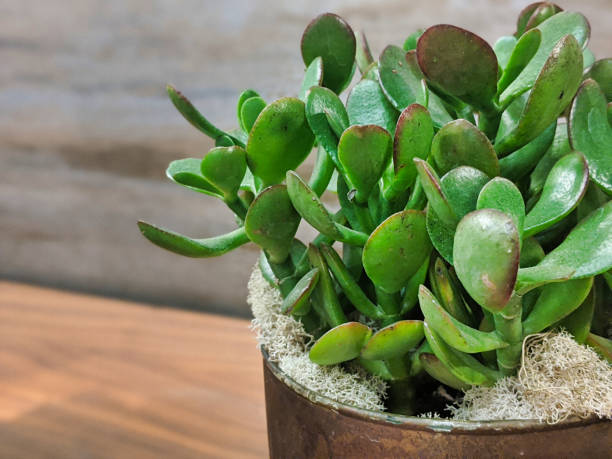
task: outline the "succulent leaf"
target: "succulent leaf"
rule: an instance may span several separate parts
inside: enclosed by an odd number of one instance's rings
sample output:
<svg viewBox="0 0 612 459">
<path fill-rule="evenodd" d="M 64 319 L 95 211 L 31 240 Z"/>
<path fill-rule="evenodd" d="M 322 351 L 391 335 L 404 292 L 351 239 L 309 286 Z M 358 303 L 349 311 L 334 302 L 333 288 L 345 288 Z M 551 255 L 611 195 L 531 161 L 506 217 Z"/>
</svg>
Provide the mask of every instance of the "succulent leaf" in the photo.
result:
<svg viewBox="0 0 612 459">
<path fill-rule="evenodd" d="M 479 109 L 488 110 L 493 108 L 493 99 L 497 90 L 498 70 L 498 63 L 494 51 L 487 42 L 480 37 L 464 29 L 446 24 L 442 24 L 428 28 L 419 39 L 416 52 L 419 66 L 430 82 L 445 92 L 462 100 Z"/>
<path fill-rule="evenodd" d="M 467 121 L 462 119 L 458 119 L 443 126 L 434 137 L 431 146 L 431 153 L 438 171 L 442 175 L 454 168 L 460 166 L 470 166 L 480 170 L 490 177 L 498 176 L 500 171 L 497 156 L 490 142 L 483 132 Z"/>
<path fill-rule="evenodd" d="M 501 176 L 515 182 L 520 180 L 532 171 L 549 148 L 553 141 L 556 129 L 556 122 L 554 122 L 536 138 L 519 149 L 499 160 L 500 172 Z"/>
<path fill-rule="evenodd" d="M 579 89 L 573 103 L 569 118 L 569 131 L 570 141 L 573 148 L 583 153 L 587 159 L 590 175 L 593 181 L 599 185 L 608 195 L 612 195 L 612 135 L 612 127 L 608 121 L 606 99 L 596 82 L 592 80 L 586 80 Z"/>
<path fill-rule="evenodd" d="M 259 115 L 263 110 L 266 106 L 266 102 L 260 97 L 252 97 L 243 102 L 241 109 L 241 125 L 244 132 L 249 133 L 253 126 Z"/>
<path fill-rule="evenodd" d="M 236 198 L 247 168 L 246 159 L 246 151 L 242 148 L 235 145 L 230 147 L 218 147 L 211 149 L 200 163 L 200 171 L 204 178 L 216 188 L 221 191 L 226 199 L 234 199 Z"/>
<path fill-rule="evenodd" d="M 301 50 L 304 63 L 308 66 L 318 57 L 322 59 L 324 71 L 323 80 L 323 85 L 336 93 L 340 93 L 350 81 L 354 68 L 356 48 L 356 40 L 352 29 L 343 19 L 333 13 L 326 13 L 318 16 L 310 22 L 303 33 L 301 41 Z"/>
<path fill-rule="evenodd" d="M 306 103 L 307 94 L 311 87 L 316 86 L 321 86 L 323 82 L 323 61 L 321 57 L 317 56 L 307 67 L 299 94 L 299 99 Z"/>
<path fill-rule="evenodd" d="M 608 339 L 604 337 L 589 333 L 587 338 L 585 342 L 588 346 L 592 347 L 595 351 L 603 357 L 612 365 L 612 340 Z"/>
<path fill-rule="evenodd" d="M 285 297 L 281 307 L 281 312 L 291 314 L 295 316 L 302 316 L 307 314 L 310 310 L 310 304 L 309 300 L 312 292 L 316 286 L 319 278 L 319 272 L 318 268 L 314 268 L 306 273 L 296 284 L 289 294 Z"/>
<path fill-rule="evenodd" d="M 419 291 L 419 303 L 427 324 L 432 329 L 439 334 L 447 344 L 460 351 L 468 353 L 477 353 L 506 347 L 508 343 L 504 342 L 496 332 L 484 332 L 473 328 L 457 320 L 442 307 L 438 301 L 426 287 L 422 285 Z"/>
<path fill-rule="evenodd" d="M 517 187 L 510 181 L 501 177 L 496 177 L 486 184 L 479 193 L 476 209 L 496 209 L 509 215 L 512 219 L 518 231 L 520 241 L 523 237 L 523 230 L 525 219 L 525 205 L 521 194 Z"/>
<path fill-rule="evenodd" d="M 542 32 L 538 29 L 533 29 L 522 35 L 515 45 L 510 56 L 502 74 L 497 84 L 497 93 L 500 94 L 516 79 L 531 60 L 536 53 L 540 45 L 542 38 Z"/>
<path fill-rule="evenodd" d="M 361 357 L 371 360 L 385 360 L 403 356 L 418 345 L 424 339 L 423 322 L 419 320 L 401 320 L 379 330 L 367 341 L 361 351 Z"/>
<path fill-rule="evenodd" d="M 612 58 L 606 58 L 595 61 L 589 69 L 584 78 L 590 78 L 597 82 L 605 96 L 608 103 L 612 101 Z"/>
<path fill-rule="evenodd" d="M 324 258 L 317 247 L 310 243 L 307 253 L 311 265 L 319 270 L 319 281 L 313 292 L 313 300 L 314 298 L 313 308 L 318 302 L 321 306 L 326 320 L 331 327 L 336 327 L 347 322 L 346 316 L 339 301 L 332 279 L 329 273 L 327 265 Z"/>
<path fill-rule="evenodd" d="M 199 258 L 204 258 L 220 256 L 250 241 L 243 227 L 226 234 L 214 237 L 201 239 L 193 239 L 175 232 L 161 228 L 139 220 L 138 225 L 141 232 L 149 241 L 160 247 L 178 254 L 190 257 Z"/>
<path fill-rule="evenodd" d="M 525 236 L 528 237 L 536 234 L 544 230 L 568 215 L 577 205 L 584 195 L 588 184 L 589 172 L 585 157 L 580 153 L 575 152 L 564 156 L 554 165 L 547 178 L 541 196 L 535 205 L 529 212 L 525 218 Z"/>
<path fill-rule="evenodd" d="M 425 212 L 410 210 L 406 210 L 392 215 L 384 221 L 373 231 L 364 247 L 362 259 L 364 268 L 368 276 L 376 286 L 388 293 L 394 293 L 399 291 L 419 269 L 431 251 L 431 246 L 425 225 Z"/>
<path fill-rule="evenodd" d="M 307 123 L 304 108 L 304 103 L 298 99 L 286 97 L 271 103 L 260 113 L 250 132 L 247 145 L 247 162 L 253 174 L 260 178 L 265 185 L 280 183 L 284 178 L 287 171 L 293 169 L 300 165 L 312 149 L 314 137 Z"/>
<path fill-rule="evenodd" d="M 349 95 L 347 102 L 346 107 L 351 125 L 363 125 L 374 124 L 386 129 L 389 133 L 393 135 L 399 114 L 384 94 L 377 81 L 368 79 L 364 79 L 354 86 Z"/>
<path fill-rule="evenodd" d="M 499 66 L 503 69 L 505 69 L 517 42 L 516 37 L 512 36 L 501 36 L 495 43 L 493 47 Z"/>
<path fill-rule="evenodd" d="M 245 221 L 245 229 L 249 238 L 269 254 L 271 263 L 281 263 L 287 259 L 300 219 L 291 202 L 285 185 L 274 185 L 263 190 L 254 200 L 248 210 Z M 278 222 L 284 222 L 280 226 Z"/>
<path fill-rule="evenodd" d="M 554 283 L 544 286 L 531 312 L 523 322 L 523 334 L 527 335 L 540 332 L 560 320 L 567 316 L 579 307 L 587 297 L 593 285 L 593 277 L 569 280 L 564 282 Z"/>
<path fill-rule="evenodd" d="M 470 388 L 471 385 L 458 378 L 432 353 L 421 353 L 419 356 L 420 362 L 427 373 L 435 379 L 455 389 L 464 391 Z"/>
<path fill-rule="evenodd" d="M 356 190 L 356 202 L 361 203 L 366 203 L 373 189 L 378 183 L 391 158 L 392 150 L 392 139 L 388 132 L 376 125 L 353 125 L 343 132 L 338 145 L 338 158 L 350 183 Z"/>
<path fill-rule="evenodd" d="M 187 159 L 176 160 L 171 162 L 166 170 L 166 174 L 170 179 L 179 184 L 195 191 L 216 197 L 222 198 L 222 191 L 211 184 L 206 178 L 202 176 L 201 169 L 201 159 L 193 158 L 185 158 Z"/>
<path fill-rule="evenodd" d="M 519 266 L 519 237 L 517 229 L 511 217 L 506 214 L 494 209 L 481 209 L 473 212 L 465 216 L 457 227 L 454 240 L 453 259 L 457 275 L 463 285 L 474 300 L 482 307 L 492 312 L 498 312 L 506 306 L 513 292 Z"/>
<path fill-rule="evenodd" d="M 579 44 L 573 35 L 566 35 L 557 44 L 546 61 L 534 84 L 524 109 L 516 126 L 509 132 L 497 137 L 495 145 L 495 149 L 499 155 L 503 156 L 526 144 L 535 138 L 559 116 L 571 101 L 582 79 L 582 52 Z"/>
<path fill-rule="evenodd" d="M 372 334 L 372 330 L 365 325 L 358 322 L 347 322 L 333 328 L 319 338 L 310 350 L 309 355 L 311 361 L 320 365 L 332 365 L 351 360 L 359 356 L 362 348 Z"/>
</svg>

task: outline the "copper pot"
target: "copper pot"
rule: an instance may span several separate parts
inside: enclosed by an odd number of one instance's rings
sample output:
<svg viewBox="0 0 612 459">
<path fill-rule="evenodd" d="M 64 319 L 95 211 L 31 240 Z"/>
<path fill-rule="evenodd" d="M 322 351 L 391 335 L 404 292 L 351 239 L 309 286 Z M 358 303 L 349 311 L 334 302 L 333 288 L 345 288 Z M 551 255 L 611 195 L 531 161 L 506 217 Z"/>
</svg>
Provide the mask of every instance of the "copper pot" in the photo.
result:
<svg viewBox="0 0 612 459">
<path fill-rule="evenodd" d="M 513 458 L 612 458 L 612 422 L 598 419 L 567 421 L 554 425 L 529 421 L 502 421 L 474 422 L 427 419 L 359 409 L 333 401 L 302 386 L 280 371 L 277 365 L 268 361 L 264 354 L 264 378 L 270 458 L 366 457 L 410 457 Z"/>
</svg>

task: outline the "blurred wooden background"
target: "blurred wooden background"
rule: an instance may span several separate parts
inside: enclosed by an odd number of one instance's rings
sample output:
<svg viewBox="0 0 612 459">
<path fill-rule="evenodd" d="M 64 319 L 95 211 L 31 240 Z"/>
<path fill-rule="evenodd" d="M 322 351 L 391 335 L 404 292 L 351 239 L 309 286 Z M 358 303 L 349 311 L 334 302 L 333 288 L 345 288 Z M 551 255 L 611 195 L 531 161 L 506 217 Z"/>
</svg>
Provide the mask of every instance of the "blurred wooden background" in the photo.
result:
<svg viewBox="0 0 612 459">
<path fill-rule="evenodd" d="M 164 176 L 165 165 L 174 158 L 204 155 L 212 142 L 188 125 L 165 98 L 164 85 L 170 81 L 185 92 L 203 112 L 221 127 L 233 128 L 236 99 L 243 88 L 252 87 L 268 100 L 297 93 L 303 69 L 299 51 L 300 34 L 310 19 L 325 10 L 341 14 L 356 30 L 365 29 L 375 55 L 388 43 L 400 44 L 415 29 L 438 23 L 452 23 L 475 31 L 493 43 L 499 35 L 513 33 L 517 14 L 529 1 L 431 0 L 426 2 L 342 0 L 277 2 L 270 0 L 179 1 L 111 0 L 55 0 L 3 0 L 0 5 L 0 277 L 153 302 L 247 316 L 246 281 L 257 252 L 253 246 L 243 248 L 220 259 L 189 260 L 157 249 L 141 237 L 135 224 L 139 217 L 200 238 L 234 229 L 231 214 L 220 203 L 167 182 Z M 612 3 L 608 0 L 560 0 L 562 7 L 584 13 L 592 24 L 591 48 L 598 57 L 612 55 Z"/>
</svg>

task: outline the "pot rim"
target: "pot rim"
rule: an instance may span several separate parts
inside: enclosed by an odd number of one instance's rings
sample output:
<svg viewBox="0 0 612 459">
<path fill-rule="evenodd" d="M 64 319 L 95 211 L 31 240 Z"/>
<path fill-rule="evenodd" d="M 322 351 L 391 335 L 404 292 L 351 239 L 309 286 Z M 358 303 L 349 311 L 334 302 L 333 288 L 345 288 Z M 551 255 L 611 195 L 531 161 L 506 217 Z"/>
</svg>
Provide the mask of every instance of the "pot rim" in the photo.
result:
<svg viewBox="0 0 612 459">
<path fill-rule="evenodd" d="M 443 433 L 465 433 L 494 434 L 522 433 L 575 428 L 597 423 L 609 422 L 607 419 L 594 416 L 584 419 L 574 417 L 555 424 L 550 424 L 534 420 L 474 421 L 466 421 L 416 417 L 359 408 L 339 402 L 308 388 L 297 382 L 288 375 L 284 373 L 276 363 L 271 361 L 266 351 L 260 346 L 264 363 L 274 376 L 299 396 L 320 407 L 337 413 L 366 421 L 389 425 L 393 425 L 398 428 L 412 430 L 428 430 Z"/>
</svg>

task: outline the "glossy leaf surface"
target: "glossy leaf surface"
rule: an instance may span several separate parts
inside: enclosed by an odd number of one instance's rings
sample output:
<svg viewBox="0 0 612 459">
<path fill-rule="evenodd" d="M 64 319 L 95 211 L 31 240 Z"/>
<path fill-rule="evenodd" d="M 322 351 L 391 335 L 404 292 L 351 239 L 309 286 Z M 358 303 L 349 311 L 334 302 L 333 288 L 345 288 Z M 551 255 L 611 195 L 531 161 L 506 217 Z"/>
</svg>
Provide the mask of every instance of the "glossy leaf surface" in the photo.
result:
<svg viewBox="0 0 612 459">
<path fill-rule="evenodd" d="M 426 195 L 429 205 L 436 213 L 444 224 L 451 226 L 456 225 L 459 219 L 448 201 L 447 197 L 442 190 L 439 177 L 429 164 L 421 159 L 415 158 L 414 162 L 420 178 L 421 184 Z"/>
<path fill-rule="evenodd" d="M 141 232 L 149 241 L 160 247 L 178 254 L 190 257 L 199 258 L 204 258 L 220 256 L 250 241 L 243 227 L 226 234 L 210 238 L 194 239 L 169 230 L 164 229 L 139 220 L 138 225 Z"/>
<path fill-rule="evenodd" d="M 250 170 L 267 185 L 281 182 L 284 178 L 287 171 L 296 168 L 309 154 L 313 145 L 314 137 L 307 123 L 303 102 L 294 98 L 282 98 L 268 105 L 260 114 L 250 132 L 247 147 L 247 160 Z"/>
<path fill-rule="evenodd" d="M 586 44 L 590 35 L 590 28 L 588 22 L 584 16 L 579 13 L 563 12 L 553 16 L 542 23 L 537 27 L 540 31 L 542 35 L 541 42 L 535 54 L 521 72 L 503 92 L 500 96 L 500 103 L 505 106 L 517 96 L 530 89 L 539 77 L 540 73 L 553 50 L 560 40 L 570 33 L 575 37 L 580 49 L 582 49 Z M 581 56 L 579 61 L 582 62 Z"/>
<path fill-rule="evenodd" d="M 246 159 L 246 153 L 243 148 L 236 146 L 230 147 L 218 147 L 211 149 L 200 163 L 200 169 L 203 176 L 220 191 L 222 191 L 226 198 L 231 198 L 236 196 L 245 174 L 247 168 Z"/>
<path fill-rule="evenodd" d="M 425 96 L 421 82 L 424 77 L 421 71 L 416 64 L 414 59 L 409 60 L 407 53 L 403 49 L 393 45 L 389 45 L 383 51 L 379 59 L 379 67 L 380 83 L 384 92 L 396 109 L 401 111 L 410 105 L 416 103 L 421 105 L 425 105 Z"/>
<path fill-rule="evenodd" d="M 379 330 L 369 339 L 361 351 L 361 356 L 366 359 L 375 360 L 385 360 L 405 355 L 406 353 L 417 346 L 424 339 L 423 322 L 419 320 L 401 320 Z"/>
<path fill-rule="evenodd" d="M 440 335 L 447 344 L 460 351 L 468 353 L 476 353 L 506 347 L 508 344 L 502 340 L 496 332 L 484 332 L 473 328 L 460 322 L 447 312 L 433 295 L 426 287 L 422 285 L 419 291 L 419 303 L 428 326 Z"/>
<path fill-rule="evenodd" d="M 317 283 L 319 278 L 319 272 L 318 268 L 314 268 L 305 274 L 296 284 L 289 294 L 285 297 L 281 306 L 281 312 L 299 316 L 305 315 L 309 312 L 310 308 L 309 298 Z"/>
<path fill-rule="evenodd" d="M 166 175 L 172 180 L 177 183 L 195 191 L 217 197 L 222 197 L 222 191 L 213 186 L 206 178 L 202 176 L 201 169 L 201 159 L 193 158 L 184 159 L 172 161 L 169 165 L 166 171 Z"/>
<path fill-rule="evenodd" d="M 445 92 L 481 109 L 488 109 L 492 107 L 492 101 L 497 89 L 498 63 L 494 52 L 490 45 L 480 37 L 464 29 L 457 27 L 443 24 L 428 28 L 420 38 L 417 45 L 417 55 L 419 66 L 430 82 L 440 88 Z"/>
<path fill-rule="evenodd" d="M 523 178 L 533 170 L 551 145 L 553 141 L 556 129 L 556 122 L 554 122 L 537 137 L 519 149 L 499 160 L 500 170 L 501 176 L 515 182 Z"/>
<path fill-rule="evenodd" d="M 525 335 L 537 333 L 552 325 L 571 313 L 581 305 L 591 290 L 593 283 L 593 277 L 587 277 L 589 278 L 569 280 L 564 282 L 554 283 L 544 286 L 531 312 L 523 323 L 523 330 Z"/>
<path fill-rule="evenodd" d="M 478 197 L 476 209 L 496 209 L 509 215 L 512 219 L 518 231 L 520 239 L 522 239 L 525 216 L 525 205 L 521 194 L 517 187 L 510 181 L 504 178 L 496 177 L 486 184 L 482 189 Z"/>
<path fill-rule="evenodd" d="M 298 96 L 302 101 L 306 102 L 306 98 L 307 94 L 311 87 L 316 86 L 321 86 L 323 81 L 323 59 L 319 56 L 312 60 L 306 69 L 301 88 Z"/>
<path fill-rule="evenodd" d="M 431 153 L 438 171 L 442 175 L 454 168 L 460 166 L 470 166 L 480 170 L 491 177 L 499 176 L 499 165 L 496 153 L 486 135 L 472 124 L 465 120 L 459 119 L 447 124 L 439 130 L 432 140 Z"/>
<path fill-rule="evenodd" d="M 338 145 L 338 158 L 350 183 L 356 190 L 356 200 L 360 203 L 365 203 L 380 179 L 390 160 L 392 152 L 392 139 L 387 131 L 377 125 L 353 125 L 343 132 Z"/>
<path fill-rule="evenodd" d="M 454 240 L 453 259 L 457 275 L 472 298 L 484 308 L 492 312 L 497 312 L 505 306 L 511 297 L 516 279 L 519 262 L 519 237 L 517 229 L 511 217 L 499 211 L 492 209 L 481 209 L 473 212 L 465 216 L 457 227 Z"/>
<path fill-rule="evenodd" d="M 570 141 L 574 149 L 582 152 L 587 160 L 591 178 L 596 183 L 608 194 L 612 194 L 612 127 L 607 120 L 607 106 L 605 97 L 598 85 L 592 80 L 586 80 L 579 89 L 572 105 L 569 120 L 569 127 Z"/>
<path fill-rule="evenodd" d="M 360 125 L 375 124 L 385 129 L 391 134 L 393 134 L 399 113 L 392 105 L 384 94 L 377 81 L 365 79 L 354 86 L 349 95 L 347 102 L 346 107 L 351 125 Z"/>
<path fill-rule="evenodd" d="M 406 210 L 392 215 L 384 221 L 373 231 L 364 247 L 362 258 L 364 268 L 368 276 L 376 286 L 389 293 L 398 292 L 418 270 L 431 251 L 431 246 L 425 225 L 425 213 L 420 211 Z"/>
<path fill-rule="evenodd" d="M 245 229 L 250 240 L 262 247 L 269 255 L 271 263 L 282 263 L 288 256 L 291 245 L 299 224 L 300 219 L 291 202 L 285 185 L 274 185 L 263 190 L 252 202 L 248 210 L 245 221 Z"/>
<path fill-rule="evenodd" d="M 465 383 L 471 385 L 493 385 L 496 380 L 500 378 L 501 374 L 485 366 L 472 356 L 453 349 L 425 322 L 424 327 L 425 335 L 430 346 L 436 356 L 447 368 L 453 375 Z"/>
<path fill-rule="evenodd" d="M 612 102 L 612 58 L 606 58 L 595 61 L 590 68 L 585 77 L 595 80 L 600 87 L 606 98 L 607 102 Z"/>
<path fill-rule="evenodd" d="M 432 353 L 422 353 L 418 356 L 423 367 L 428 374 L 435 379 L 455 389 L 464 391 L 470 388 L 471 385 L 458 378 Z"/>
<path fill-rule="evenodd" d="M 502 93 L 508 86 L 521 72 L 533 57 L 540 46 L 542 35 L 539 29 L 533 29 L 522 35 L 514 47 L 511 54 L 508 59 L 507 65 L 504 67 L 504 71 L 498 82 L 498 93 Z"/>
<path fill-rule="evenodd" d="M 356 39 L 350 26 L 340 17 L 331 13 L 325 13 L 315 18 L 306 28 L 301 38 L 301 51 L 304 62 L 307 66 L 318 57 L 322 58 L 324 71 L 323 80 L 323 85 L 337 93 L 341 92 L 348 83 L 353 71 L 356 49 Z"/>
<path fill-rule="evenodd" d="M 266 106 L 266 102 L 260 97 L 253 97 L 248 99 L 242 104 L 241 109 L 241 125 L 245 133 L 249 133 L 253 126 L 259 115 L 263 110 Z"/>
<path fill-rule="evenodd" d="M 320 365 L 331 365 L 351 360 L 359 356 L 362 348 L 372 334 L 372 330 L 368 327 L 358 322 L 348 322 L 335 327 L 330 330 L 318 339 L 309 352 L 309 356 L 311 361 Z"/>
<path fill-rule="evenodd" d="M 527 215 L 525 219 L 525 235 L 528 237 L 544 230 L 568 215 L 576 206 L 585 193 L 588 183 L 589 171 L 583 155 L 575 152 L 562 157 L 551 170 L 545 182 L 541 197 Z"/>
<path fill-rule="evenodd" d="M 579 44 L 572 35 L 566 35 L 553 49 L 550 56 L 546 61 L 534 84 L 524 109 L 517 124 L 510 132 L 500 136 L 496 139 L 495 150 L 501 155 L 505 155 L 533 140 L 557 118 L 571 101 L 580 83 L 582 76 L 582 51 Z"/>
</svg>

